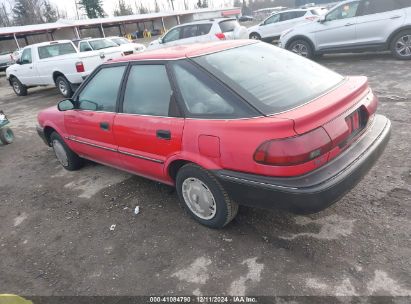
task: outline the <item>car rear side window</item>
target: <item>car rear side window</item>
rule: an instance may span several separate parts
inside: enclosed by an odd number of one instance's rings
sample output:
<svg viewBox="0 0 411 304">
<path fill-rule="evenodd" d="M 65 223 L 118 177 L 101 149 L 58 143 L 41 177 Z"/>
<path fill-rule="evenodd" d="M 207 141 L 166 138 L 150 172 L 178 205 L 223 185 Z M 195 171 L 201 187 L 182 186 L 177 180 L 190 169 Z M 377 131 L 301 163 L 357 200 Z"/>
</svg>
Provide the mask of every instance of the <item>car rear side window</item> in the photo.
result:
<svg viewBox="0 0 411 304">
<path fill-rule="evenodd" d="M 222 32 L 225 33 L 229 32 L 233 32 L 236 28 L 240 26 L 238 22 L 235 20 L 227 20 L 225 21 L 221 21 L 219 24 L 220 27 Z"/>
<path fill-rule="evenodd" d="M 28 64 L 32 63 L 32 49 L 30 48 L 26 48 L 25 50 L 24 48 L 23 54 L 22 52 L 21 58 L 20 60 L 22 64 Z"/>
<path fill-rule="evenodd" d="M 188 117 L 203 118 L 238 118 L 256 116 L 255 112 L 251 111 L 249 107 L 236 97 L 226 88 L 189 62 L 183 61 L 173 64 L 175 77 L 182 96 L 185 108 L 186 108 Z"/>
<path fill-rule="evenodd" d="M 78 105 L 79 109 L 86 110 L 98 111 L 115 112 L 118 95 L 123 75 L 125 70 L 125 66 L 117 66 L 113 67 L 106 67 L 97 72 L 80 93 L 78 99 Z"/>
<path fill-rule="evenodd" d="M 358 15 L 360 16 L 373 14 L 382 13 L 395 10 L 402 8 L 397 0 L 386 1 L 388 0 L 363 0 L 360 5 Z"/>
<path fill-rule="evenodd" d="M 60 43 L 58 44 L 54 44 L 46 46 L 43 46 L 38 48 L 39 58 L 42 59 L 60 56 L 68 54 L 72 54 L 77 52 L 73 45 L 70 43 Z"/>
<path fill-rule="evenodd" d="M 210 30 L 211 30 L 212 24 L 199 24 L 198 27 L 198 35 L 205 35 L 209 34 Z"/>
<path fill-rule="evenodd" d="M 194 60 L 230 86 L 235 91 L 260 111 L 267 115 L 273 114 L 292 109 L 306 103 L 330 90 L 342 82 L 344 78 L 340 75 L 325 68 L 320 65 L 282 49 L 277 48 L 265 43 L 257 43 L 195 58 Z"/>
<path fill-rule="evenodd" d="M 170 112 L 170 106 L 173 92 L 169 80 L 166 69 L 164 65 L 134 65 L 131 69 L 127 81 L 123 104 L 123 113 L 160 116 L 169 116 Z"/>
</svg>

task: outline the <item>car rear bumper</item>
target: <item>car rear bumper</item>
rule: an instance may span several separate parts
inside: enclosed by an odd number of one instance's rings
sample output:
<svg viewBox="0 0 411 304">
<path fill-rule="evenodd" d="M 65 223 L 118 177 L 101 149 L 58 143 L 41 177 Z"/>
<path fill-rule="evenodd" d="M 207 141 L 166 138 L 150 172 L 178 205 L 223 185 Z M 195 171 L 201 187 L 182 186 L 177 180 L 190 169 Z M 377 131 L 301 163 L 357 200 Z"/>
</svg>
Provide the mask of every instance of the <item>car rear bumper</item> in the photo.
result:
<svg viewBox="0 0 411 304">
<path fill-rule="evenodd" d="M 225 170 L 214 171 L 217 177 L 233 200 L 242 205 L 270 209 L 283 209 L 300 214 L 306 214 L 315 213 L 325 209 L 337 201 L 350 190 L 355 187 L 371 168 L 383 152 L 389 140 L 391 129 L 391 122 L 384 116 L 376 115 L 372 125 L 360 139 L 340 156 L 324 166 L 308 174 L 302 176 L 287 178 L 270 177 Z"/>
</svg>

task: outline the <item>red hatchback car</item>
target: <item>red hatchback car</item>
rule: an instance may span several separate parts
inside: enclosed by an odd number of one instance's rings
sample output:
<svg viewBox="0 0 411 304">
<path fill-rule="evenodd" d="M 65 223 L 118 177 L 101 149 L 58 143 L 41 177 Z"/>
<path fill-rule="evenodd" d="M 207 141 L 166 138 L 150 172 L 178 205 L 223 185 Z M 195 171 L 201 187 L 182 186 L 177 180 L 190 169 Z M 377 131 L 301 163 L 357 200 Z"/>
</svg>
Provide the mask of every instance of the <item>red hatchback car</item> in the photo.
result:
<svg viewBox="0 0 411 304">
<path fill-rule="evenodd" d="M 313 62 L 286 51 L 261 42 L 235 41 L 176 47 L 147 52 L 102 65 L 91 74 L 70 100 L 65 100 L 39 114 L 38 133 L 54 151 L 62 166 L 69 170 L 80 169 L 85 158 L 176 187 L 179 198 L 192 216 L 206 226 L 218 228 L 225 226 L 237 215 L 238 204 L 271 209 L 282 208 L 298 213 L 313 213 L 324 209 L 339 199 L 358 183 L 382 153 L 389 139 L 391 124 L 387 118 L 376 114 L 377 100 L 364 77 L 343 77 Z"/>
</svg>

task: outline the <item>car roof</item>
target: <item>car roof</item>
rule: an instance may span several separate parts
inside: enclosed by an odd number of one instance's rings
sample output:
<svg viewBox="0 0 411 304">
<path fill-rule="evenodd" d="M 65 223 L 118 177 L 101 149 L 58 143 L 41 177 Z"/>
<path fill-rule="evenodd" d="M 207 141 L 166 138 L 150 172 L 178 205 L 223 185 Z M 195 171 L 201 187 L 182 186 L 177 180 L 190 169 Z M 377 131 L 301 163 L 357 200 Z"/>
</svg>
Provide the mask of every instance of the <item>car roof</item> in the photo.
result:
<svg viewBox="0 0 411 304">
<path fill-rule="evenodd" d="M 23 48 L 32 47 L 38 47 L 51 45 L 65 43 L 72 43 L 72 41 L 70 40 L 58 40 L 54 41 L 50 41 L 44 42 L 33 44 L 28 45 Z"/>
<path fill-rule="evenodd" d="M 146 51 L 138 54 L 130 55 L 108 62 L 108 64 L 119 62 L 137 61 L 150 60 L 174 60 L 186 58 L 190 58 L 212 53 L 218 52 L 229 49 L 252 44 L 259 43 L 259 42 L 248 40 L 235 40 L 231 41 L 218 41 L 185 45 L 176 46 Z"/>
<path fill-rule="evenodd" d="M 190 25 L 201 24 L 208 23 L 212 23 L 224 21 L 233 20 L 238 20 L 234 18 L 212 18 L 210 19 L 204 19 L 195 21 L 182 24 L 175 26 L 174 28 L 182 26 Z"/>
</svg>

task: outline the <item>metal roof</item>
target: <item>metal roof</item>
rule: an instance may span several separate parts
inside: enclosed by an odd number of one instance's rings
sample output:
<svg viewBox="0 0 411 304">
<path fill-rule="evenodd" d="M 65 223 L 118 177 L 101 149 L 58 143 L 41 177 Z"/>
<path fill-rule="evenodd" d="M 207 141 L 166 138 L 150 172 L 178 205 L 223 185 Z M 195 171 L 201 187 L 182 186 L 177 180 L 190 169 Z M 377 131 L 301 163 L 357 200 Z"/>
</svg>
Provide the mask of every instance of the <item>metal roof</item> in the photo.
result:
<svg viewBox="0 0 411 304">
<path fill-rule="evenodd" d="M 22 26 L 4 27 L 0 28 L 0 35 L 9 35 L 33 32 L 44 32 L 48 30 L 54 30 L 62 28 L 87 26 L 104 24 L 123 23 L 157 19 L 159 18 L 166 17 L 181 16 L 191 14 L 205 13 L 212 12 L 238 11 L 240 10 L 237 8 L 215 9 L 209 8 L 202 9 L 178 11 L 143 14 L 138 14 L 134 15 L 113 17 L 89 19 L 73 20 L 61 19 L 54 23 L 48 23 Z"/>
</svg>

